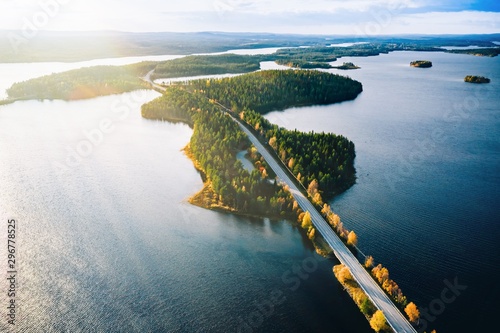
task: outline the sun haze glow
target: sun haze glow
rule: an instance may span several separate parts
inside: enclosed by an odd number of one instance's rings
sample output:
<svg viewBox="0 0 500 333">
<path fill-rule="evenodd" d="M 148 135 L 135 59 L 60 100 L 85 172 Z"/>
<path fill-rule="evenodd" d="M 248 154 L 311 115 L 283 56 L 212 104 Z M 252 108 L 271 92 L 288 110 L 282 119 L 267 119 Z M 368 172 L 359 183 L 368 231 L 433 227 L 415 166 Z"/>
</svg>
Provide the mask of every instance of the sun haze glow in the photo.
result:
<svg viewBox="0 0 500 333">
<path fill-rule="evenodd" d="M 136 32 L 159 31 L 218 31 L 243 32 L 247 31 L 264 32 L 320 34 L 436 34 L 495 33 L 500 31 L 500 1 L 471 1 L 464 0 L 452 1 L 402 0 L 312 0 L 308 1 L 296 0 L 211 0 L 203 1 L 199 0 L 169 1 L 151 0 L 142 2 L 127 0 L 120 1 L 74 0 L 7 0 L 0 2 L 0 29 L 20 30 L 31 25 L 40 30 L 74 31 L 111 30 Z"/>
</svg>

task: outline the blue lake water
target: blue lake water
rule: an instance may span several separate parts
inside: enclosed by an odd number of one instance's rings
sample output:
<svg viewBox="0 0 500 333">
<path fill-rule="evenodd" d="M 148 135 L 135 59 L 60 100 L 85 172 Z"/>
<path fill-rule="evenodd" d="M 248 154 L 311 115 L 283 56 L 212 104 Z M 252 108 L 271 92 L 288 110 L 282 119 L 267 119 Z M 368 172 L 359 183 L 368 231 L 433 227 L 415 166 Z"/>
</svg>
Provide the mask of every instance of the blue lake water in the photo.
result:
<svg viewBox="0 0 500 333">
<path fill-rule="evenodd" d="M 363 83 L 364 91 L 356 100 L 335 105 L 294 109 L 268 114 L 267 119 L 288 128 L 332 132 L 348 136 L 356 145 L 357 184 L 332 202 L 332 207 L 341 217 L 347 227 L 357 231 L 360 241 L 360 249 L 388 267 L 392 278 L 399 283 L 405 293 L 420 306 L 430 308 L 428 317 L 439 332 L 458 332 L 487 330 L 488 324 L 495 321 L 496 300 L 500 295 L 497 282 L 500 277 L 499 245 L 500 231 L 499 207 L 500 199 L 500 59 L 438 53 L 397 52 L 376 57 L 362 58 L 342 58 L 337 62 L 352 61 L 363 69 L 353 71 L 329 70 L 334 73 L 346 74 Z M 469 287 L 454 301 L 442 308 L 439 301 L 447 280 L 452 282 Z M 468 74 L 488 76 L 493 81 L 487 85 L 464 84 L 463 79 Z M 411 68 L 409 62 L 418 59 L 430 59 L 434 65 L 431 69 Z"/>
<path fill-rule="evenodd" d="M 18 223 L 19 303 L 17 331 L 28 332 L 248 332 L 299 332 L 371 332 L 369 325 L 334 278 L 330 269 L 337 262 L 316 256 L 307 238 L 291 222 L 244 218 L 208 211 L 189 205 L 185 200 L 203 186 L 199 175 L 181 150 L 193 132 L 185 125 L 148 121 L 140 118 L 140 105 L 159 95 L 151 90 L 80 101 L 28 101 L 0 107 L 0 215 L 3 221 L 14 217 Z M 443 332 L 485 331 L 495 322 L 496 301 L 500 295 L 496 282 L 500 276 L 498 208 L 499 199 L 500 59 L 438 53 L 397 52 L 376 57 L 340 59 L 363 67 L 355 71 L 330 70 L 362 81 L 364 92 L 354 101 L 336 105 L 286 110 L 269 114 L 268 119 L 289 128 L 335 132 L 346 136 L 356 143 L 357 184 L 331 203 L 346 225 L 358 233 L 361 250 L 386 265 L 405 293 L 421 307 L 430 307 L 431 327 Z M 442 289 L 456 280 L 467 287 L 451 302 L 440 302 Z M 468 74 L 489 76 L 493 81 L 488 85 L 464 84 L 463 77 Z M 427 58 L 435 63 L 432 69 L 410 68 L 409 61 Z M 0 243 L 6 244 L 6 224 L 1 224 Z M 5 73 L 13 73 L 20 68 L 4 64 Z M 1 319 L 0 330 L 9 330 L 5 320 Z M 0 288 L 5 291 L 8 283 L 2 278 Z M 6 253 L 1 251 L 0 263 L 6 262 Z M 0 307 L 8 298 L 1 292 Z"/>
<path fill-rule="evenodd" d="M 370 332 L 369 325 L 334 278 L 330 268 L 337 262 L 316 255 L 308 240 L 299 229 L 290 222 L 244 218 L 212 212 L 192 206 L 185 200 L 203 187 L 200 176 L 181 150 L 188 142 L 192 132 L 188 126 L 144 120 L 140 116 L 140 105 L 160 95 L 152 90 L 129 93 L 81 101 L 26 101 L 0 107 L 0 217 L 5 221 L 0 228 L 0 242 L 6 245 L 7 219 L 14 218 L 17 222 L 17 255 L 18 261 L 17 324 L 14 329 L 6 323 L 5 310 L 1 310 L 0 331 L 27 332 L 248 332 L 250 328 L 256 332 L 323 332 L 334 326 L 341 332 Z M 6 309 L 8 283 L 1 272 L 0 303 Z M 0 262 L 7 263 L 6 252 L 0 250 Z M 19 68 L 13 65 L 8 74 Z"/>
</svg>

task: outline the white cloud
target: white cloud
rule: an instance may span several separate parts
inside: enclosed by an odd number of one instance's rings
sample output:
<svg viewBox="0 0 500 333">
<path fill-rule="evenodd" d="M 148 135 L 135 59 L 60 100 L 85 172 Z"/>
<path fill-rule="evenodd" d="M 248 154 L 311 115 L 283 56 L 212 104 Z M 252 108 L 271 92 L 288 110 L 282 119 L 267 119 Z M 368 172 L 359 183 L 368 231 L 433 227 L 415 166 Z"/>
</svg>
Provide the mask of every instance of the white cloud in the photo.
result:
<svg viewBox="0 0 500 333">
<path fill-rule="evenodd" d="M 414 33 L 437 34 L 473 34 L 500 32 L 500 13 L 471 11 L 463 11 L 459 12 L 435 12 L 396 16 L 393 23 L 388 29 L 386 33 L 392 34 L 397 33 Z"/>
<path fill-rule="evenodd" d="M 261 0 L 245 1 L 247 0 L 213 0 L 213 4 L 215 9 L 230 11 L 264 14 L 271 14 L 287 12 L 301 13 L 318 12 L 328 12 L 333 13 L 348 10 L 348 11 L 361 12 L 367 11 L 373 8 L 384 7 L 393 9 L 416 8 L 420 6 L 418 2 L 413 0 L 311 0 L 307 1 L 301 0 L 281 0 L 277 1 Z"/>
<path fill-rule="evenodd" d="M 206 30 L 330 34 L 360 34 L 435 33 L 484 33 L 499 32 L 500 13 L 466 11 L 458 12 L 439 12 L 435 7 L 451 5 L 452 0 L 430 2 L 430 0 L 290 0 L 185 0 L 175 1 L 151 0 L 142 2 L 127 0 L 2 0 L 0 4 L 0 29 L 21 29 L 25 20 L 31 20 L 34 14 L 42 10 L 41 3 L 60 2 L 57 15 L 53 16 L 44 28 L 50 30 L 101 30 L 144 31 L 208 31 Z M 459 0 L 460 5 L 471 1 Z"/>
</svg>

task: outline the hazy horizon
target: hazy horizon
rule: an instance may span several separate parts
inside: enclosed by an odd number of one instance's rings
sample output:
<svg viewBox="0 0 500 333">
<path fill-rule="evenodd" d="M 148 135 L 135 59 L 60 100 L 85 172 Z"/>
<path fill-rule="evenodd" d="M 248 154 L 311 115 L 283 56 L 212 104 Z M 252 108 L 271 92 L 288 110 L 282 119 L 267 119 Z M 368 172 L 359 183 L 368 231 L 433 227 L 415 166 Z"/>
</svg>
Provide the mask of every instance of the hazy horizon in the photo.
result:
<svg viewBox="0 0 500 333">
<path fill-rule="evenodd" d="M 295 0 L 288 1 L 240 0 L 217 0 L 201 1 L 189 0 L 173 3 L 167 3 L 157 0 L 138 3 L 130 0 L 122 1 L 112 0 L 105 3 L 95 0 L 22 0 L 0 2 L 0 30 L 39 30 L 76 32 L 97 31 L 132 32 L 240 32 L 315 35 L 366 35 L 370 36 L 385 35 L 395 35 L 490 34 L 500 32 L 500 3 L 492 1 L 441 1 L 433 2 L 425 0 L 376 0 L 372 1 L 360 0 L 349 1 L 333 0 L 314 0 L 306 2 Z"/>
<path fill-rule="evenodd" d="M 111 34 L 211 34 L 244 35 L 257 35 L 261 36 L 268 35 L 316 37 L 356 38 L 375 38 L 398 37 L 424 37 L 428 36 L 433 37 L 446 37 L 477 36 L 500 35 L 500 31 L 487 33 L 399 33 L 377 34 L 362 36 L 356 34 L 320 33 L 285 33 L 266 31 L 234 31 L 212 30 L 184 31 L 138 31 L 116 30 L 40 30 L 36 33 L 59 34 L 83 34 L 87 35 L 108 33 Z M 0 32 L 22 32 L 22 29 L 0 29 Z"/>
</svg>

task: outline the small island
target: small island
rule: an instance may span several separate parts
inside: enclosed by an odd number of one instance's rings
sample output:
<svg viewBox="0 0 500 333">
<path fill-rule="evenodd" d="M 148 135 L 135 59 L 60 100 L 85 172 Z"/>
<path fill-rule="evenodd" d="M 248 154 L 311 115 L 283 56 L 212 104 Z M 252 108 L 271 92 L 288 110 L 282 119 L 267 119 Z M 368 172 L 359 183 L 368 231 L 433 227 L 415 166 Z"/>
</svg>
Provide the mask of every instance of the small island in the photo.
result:
<svg viewBox="0 0 500 333">
<path fill-rule="evenodd" d="M 467 75 L 464 79 L 465 82 L 472 83 L 479 83 L 477 84 L 486 83 L 490 83 L 490 79 L 482 76 L 479 76 Z"/>
<path fill-rule="evenodd" d="M 423 60 L 418 60 L 411 62 L 410 65 L 412 67 L 424 68 L 428 68 L 432 67 L 432 63 L 431 61 Z"/>
<path fill-rule="evenodd" d="M 361 67 L 357 66 L 351 62 L 344 62 L 343 65 L 339 66 L 335 66 L 332 68 L 334 68 L 342 70 L 348 70 L 361 69 L 359 68 Z"/>
<path fill-rule="evenodd" d="M 278 59 L 274 61 L 276 64 L 291 67 L 289 68 L 308 69 L 329 69 L 333 67 L 329 64 L 325 62 L 313 61 L 307 61 L 299 59 Z"/>
</svg>

